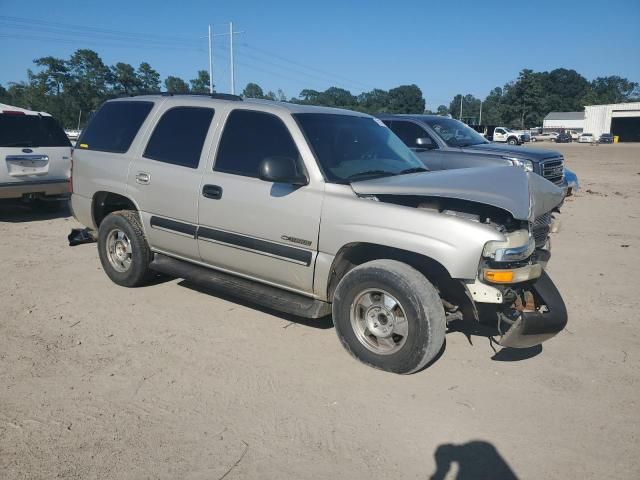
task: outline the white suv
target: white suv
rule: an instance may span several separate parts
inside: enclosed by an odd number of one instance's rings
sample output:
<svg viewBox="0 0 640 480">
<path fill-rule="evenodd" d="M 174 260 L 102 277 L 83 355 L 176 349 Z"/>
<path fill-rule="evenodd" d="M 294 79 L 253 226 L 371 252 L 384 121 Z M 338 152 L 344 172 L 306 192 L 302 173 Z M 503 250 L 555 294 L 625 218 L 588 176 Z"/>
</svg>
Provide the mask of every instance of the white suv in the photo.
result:
<svg viewBox="0 0 640 480">
<path fill-rule="evenodd" d="M 71 160 L 71 143 L 58 123 L 49 113 L 37 112 L 6 105 L 0 103 L 0 199 L 24 199 L 35 200 L 48 206 L 59 207 L 68 197 Z"/>
</svg>

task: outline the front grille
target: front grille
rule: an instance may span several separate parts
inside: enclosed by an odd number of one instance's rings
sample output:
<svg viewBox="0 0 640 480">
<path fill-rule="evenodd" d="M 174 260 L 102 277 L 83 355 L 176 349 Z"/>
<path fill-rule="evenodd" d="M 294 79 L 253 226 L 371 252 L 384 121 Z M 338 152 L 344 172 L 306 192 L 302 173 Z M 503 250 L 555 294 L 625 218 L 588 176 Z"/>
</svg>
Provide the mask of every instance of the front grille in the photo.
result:
<svg viewBox="0 0 640 480">
<path fill-rule="evenodd" d="M 532 232 L 537 248 L 544 246 L 547 240 L 551 227 L 552 218 L 552 214 L 553 213 L 549 212 L 540 216 L 535 219 L 532 228 Z"/>
<path fill-rule="evenodd" d="M 548 159 L 541 163 L 541 170 L 542 176 L 553 183 L 557 185 L 562 185 L 564 178 L 564 162 L 562 157 L 555 157 L 557 158 Z"/>
</svg>

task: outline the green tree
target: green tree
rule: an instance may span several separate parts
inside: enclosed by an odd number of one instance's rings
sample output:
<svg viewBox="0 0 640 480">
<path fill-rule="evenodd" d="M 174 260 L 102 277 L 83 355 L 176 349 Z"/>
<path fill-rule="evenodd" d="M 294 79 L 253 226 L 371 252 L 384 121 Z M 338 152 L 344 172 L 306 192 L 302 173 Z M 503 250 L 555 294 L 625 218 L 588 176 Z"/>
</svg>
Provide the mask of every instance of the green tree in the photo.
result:
<svg viewBox="0 0 640 480">
<path fill-rule="evenodd" d="M 507 84 L 504 88 L 503 119 L 506 124 L 511 127 L 522 128 L 541 125 L 542 120 L 549 110 L 548 96 L 546 93 L 546 84 L 548 80 L 548 72 L 535 72 L 529 69 L 525 69 L 520 72 L 518 79 L 514 82 Z"/>
<path fill-rule="evenodd" d="M 165 80 L 165 87 L 167 92 L 178 93 L 189 93 L 189 85 L 182 79 L 178 77 L 172 76 L 168 76 Z"/>
<path fill-rule="evenodd" d="M 59 120 L 65 125 L 73 125 L 77 120 L 79 112 L 84 112 L 86 118 L 90 112 L 94 111 L 113 93 L 110 87 L 113 83 L 113 76 L 111 70 L 104 63 L 100 57 L 95 51 L 87 49 L 79 49 L 72 55 L 67 63 L 69 74 L 63 85 L 64 93 L 64 113 Z"/>
<path fill-rule="evenodd" d="M 445 105 L 439 105 L 436 111 L 437 116 L 438 115 L 445 116 L 450 114 L 450 112 L 449 108 Z"/>
<path fill-rule="evenodd" d="M 414 84 L 410 85 L 405 85 L 389 90 L 389 100 L 388 111 L 391 113 L 403 113 L 407 114 L 414 113 L 420 114 L 424 112 L 425 106 L 425 101 L 423 97 L 422 92 L 418 86 Z"/>
<path fill-rule="evenodd" d="M 482 125 L 491 125 L 498 126 L 504 123 L 502 109 L 503 111 L 503 91 L 501 87 L 495 87 L 485 99 L 482 105 Z"/>
<path fill-rule="evenodd" d="M 138 68 L 137 73 L 138 80 L 140 85 L 140 91 L 145 92 L 154 92 L 160 90 L 160 74 L 155 70 L 146 62 L 142 62 Z"/>
<path fill-rule="evenodd" d="M 449 110 L 453 117 L 461 120 L 466 123 L 473 124 L 477 123 L 479 119 L 480 106 L 481 100 L 470 94 L 463 95 L 458 94 L 450 101 Z M 461 110 L 461 97 L 462 99 L 462 118 L 460 118 Z"/>
<path fill-rule="evenodd" d="M 47 87 L 47 94 L 60 95 L 63 89 L 63 85 L 68 81 L 69 70 L 65 60 L 50 56 L 35 59 L 34 64 L 42 69 L 34 76 Z"/>
<path fill-rule="evenodd" d="M 610 76 L 606 77 L 598 77 L 591 82 L 589 92 L 585 95 L 584 104 L 602 104 L 619 103 L 637 100 L 640 95 L 640 88 L 638 83 L 630 81 L 628 79 L 617 76 Z"/>
<path fill-rule="evenodd" d="M 389 92 L 381 89 L 375 89 L 368 92 L 364 92 L 357 97 L 357 105 L 364 111 L 370 113 L 382 113 L 388 110 L 389 102 Z"/>
<path fill-rule="evenodd" d="M 209 93 L 209 85 L 210 79 L 208 71 L 204 70 L 199 70 L 197 73 L 197 78 L 190 80 L 191 86 L 191 91 L 195 93 Z"/>
<path fill-rule="evenodd" d="M 128 95 L 132 94 L 139 90 L 141 86 L 141 82 L 136 73 L 134 67 L 126 63 L 119 62 L 114 66 L 111 67 L 112 76 L 112 80 L 114 88 L 114 93 L 118 93 Z"/>
<path fill-rule="evenodd" d="M 299 96 L 301 100 L 301 103 L 315 104 L 319 104 L 320 100 L 321 92 L 311 89 L 305 89 L 301 91 Z"/>
<path fill-rule="evenodd" d="M 264 93 L 261 87 L 256 83 L 248 83 L 241 94 L 245 98 L 255 98 L 260 99 L 264 98 Z"/>
</svg>

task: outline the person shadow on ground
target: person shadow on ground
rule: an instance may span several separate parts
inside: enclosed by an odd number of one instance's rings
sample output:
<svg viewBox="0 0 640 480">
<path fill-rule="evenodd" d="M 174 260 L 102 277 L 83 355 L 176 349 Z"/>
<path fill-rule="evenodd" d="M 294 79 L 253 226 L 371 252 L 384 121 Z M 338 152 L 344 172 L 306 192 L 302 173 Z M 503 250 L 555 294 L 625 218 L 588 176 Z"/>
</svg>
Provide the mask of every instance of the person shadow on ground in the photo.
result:
<svg viewBox="0 0 640 480">
<path fill-rule="evenodd" d="M 484 441 L 471 441 L 461 445 L 447 444 L 439 445 L 434 454 L 436 465 L 436 471 L 431 475 L 430 480 L 442 480 L 454 478 L 458 480 L 518 480 L 518 478 L 502 456 L 498 452 L 492 444 Z M 450 470 L 454 464 L 458 467 L 456 476 L 452 478 Z"/>
</svg>

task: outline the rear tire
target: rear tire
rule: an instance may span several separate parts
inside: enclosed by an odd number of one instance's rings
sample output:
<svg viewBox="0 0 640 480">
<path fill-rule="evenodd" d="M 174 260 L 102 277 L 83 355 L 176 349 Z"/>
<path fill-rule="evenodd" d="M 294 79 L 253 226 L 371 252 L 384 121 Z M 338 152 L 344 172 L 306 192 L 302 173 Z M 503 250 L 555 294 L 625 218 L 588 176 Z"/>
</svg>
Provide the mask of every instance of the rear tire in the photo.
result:
<svg viewBox="0 0 640 480">
<path fill-rule="evenodd" d="M 437 356 L 444 342 L 446 326 L 445 315 L 441 300 L 434 286 L 419 272 L 407 264 L 393 260 L 375 260 L 356 267 L 350 271 L 340 280 L 333 297 L 333 320 L 337 335 L 346 350 L 357 359 L 366 364 L 382 370 L 402 374 L 411 374 L 421 369 Z"/>
<path fill-rule="evenodd" d="M 510 145 L 518 145 L 518 140 L 512 137 L 513 138 L 509 138 L 507 142 Z"/>
<path fill-rule="evenodd" d="M 128 210 L 122 210 L 110 214 L 100 223 L 98 234 L 98 248 L 100 260 L 105 272 L 114 283 L 126 287 L 137 287 L 147 284 L 154 275 L 148 266 L 153 259 L 153 255 L 146 240 L 138 212 Z"/>
</svg>

